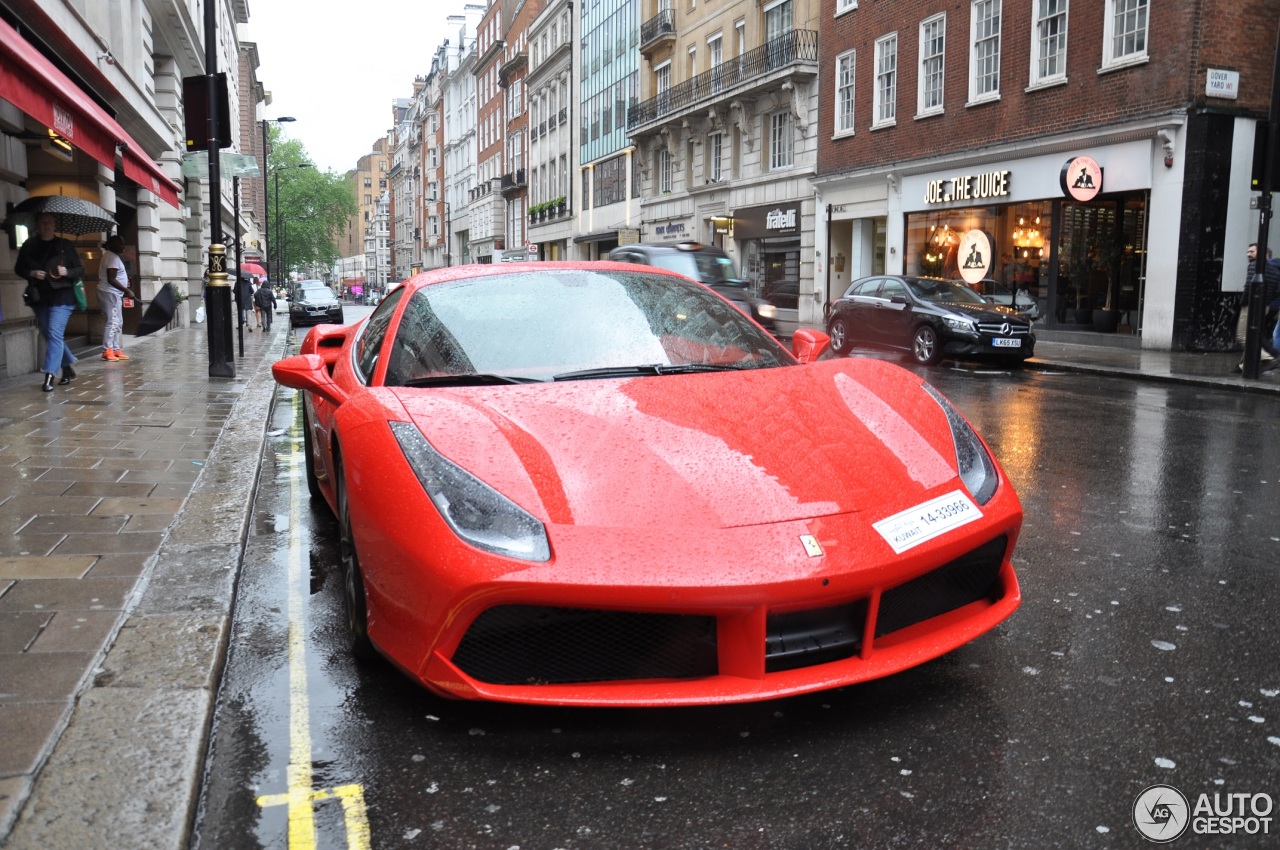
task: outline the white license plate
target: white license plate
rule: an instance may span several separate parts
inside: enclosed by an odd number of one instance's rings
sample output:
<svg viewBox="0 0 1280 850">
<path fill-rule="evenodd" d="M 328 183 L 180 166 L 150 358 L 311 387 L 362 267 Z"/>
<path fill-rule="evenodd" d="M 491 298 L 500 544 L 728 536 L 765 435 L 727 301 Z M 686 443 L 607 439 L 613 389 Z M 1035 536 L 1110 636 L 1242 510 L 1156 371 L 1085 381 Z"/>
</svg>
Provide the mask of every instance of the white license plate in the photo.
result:
<svg viewBox="0 0 1280 850">
<path fill-rule="evenodd" d="M 992 343 L 993 347 L 1007 348 L 1020 348 L 1021 344 L 1021 340 L 1017 338 L 993 338 Z"/>
</svg>

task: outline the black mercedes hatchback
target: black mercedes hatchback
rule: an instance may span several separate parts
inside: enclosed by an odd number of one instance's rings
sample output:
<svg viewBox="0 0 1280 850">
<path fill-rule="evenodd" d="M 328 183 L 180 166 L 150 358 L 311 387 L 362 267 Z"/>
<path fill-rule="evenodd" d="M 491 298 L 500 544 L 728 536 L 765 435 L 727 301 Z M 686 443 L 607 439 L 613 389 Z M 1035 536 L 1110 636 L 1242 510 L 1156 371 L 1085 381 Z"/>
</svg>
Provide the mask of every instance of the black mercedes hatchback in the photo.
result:
<svg viewBox="0 0 1280 850">
<path fill-rule="evenodd" d="M 857 344 L 906 350 L 920 364 L 933 364 L 943 358 L 990 358 L 1017 364 L 1034 355 L 1035 338 L 1029 320 L 1013 309 L 991 303 L 964 285 L 937 279 L 895 275 L 877 275 L 855 280 L 841 297 L 831 305 L 826 324 L 834 349 L 845 355 Z"/>
</svg>

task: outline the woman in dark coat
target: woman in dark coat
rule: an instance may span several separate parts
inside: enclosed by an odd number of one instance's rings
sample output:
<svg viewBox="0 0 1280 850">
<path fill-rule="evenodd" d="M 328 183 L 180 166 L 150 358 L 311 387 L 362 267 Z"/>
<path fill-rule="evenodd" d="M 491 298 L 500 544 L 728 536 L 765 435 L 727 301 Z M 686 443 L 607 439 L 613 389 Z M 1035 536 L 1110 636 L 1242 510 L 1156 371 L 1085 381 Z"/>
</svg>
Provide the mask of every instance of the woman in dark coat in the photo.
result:
<svg viewBox="0 0 1280 850">
<path fill-rule="evenodd" d="M 57 371 L 61 371 L 60 385 L 68 384 L 75 376 L 73 365 L 77 361 L 65 342 L 65 330 L 70 317 L 76 306 L 72 285 L 84 275 L 83 265 L 72 242 L 55 235 L 55 217 L 47 212 L 36 216 L 37 234 L 24 242 L 19 251 L 15 266 L 15 273 L 35 286 L 40 300 L 33 306 L 39 328 L 46 341 L 43 363 L 44 380 L 42 391 L 52 391 Z"/>
</svg>

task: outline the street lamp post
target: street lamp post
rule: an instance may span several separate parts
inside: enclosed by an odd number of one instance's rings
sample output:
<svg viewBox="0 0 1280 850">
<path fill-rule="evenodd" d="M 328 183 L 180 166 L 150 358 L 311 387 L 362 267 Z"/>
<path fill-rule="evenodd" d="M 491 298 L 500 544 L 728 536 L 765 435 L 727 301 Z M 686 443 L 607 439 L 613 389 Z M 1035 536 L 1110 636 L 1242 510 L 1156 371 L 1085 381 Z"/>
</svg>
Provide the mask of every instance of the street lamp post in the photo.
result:
<svg viewBox="0 0 1280 850">
<path fill-rule="evenodd" d="M 283 253 L 283 235 L 284 231 L 282 218 L 279 207 L 279 177 L 280 171 L 286 168 L 309 168 L 314 166 L 309 161 L 290 165 L 280 165 L 274 172 L 274 184 L 275 198 L 274 202 L 277 208 L 276 235 L 277 250 L 276 251 L 278 279 L 283 281 L 287 272 L 286 259 Z"/>
<path fill-rule="evenodd" d="M 285 123 L 294 122 L 296 118 L 289 116 L 283 116 L 275 119 L 264 119 L 260 121 L 262 133 L 262 150 L 263 162 L 262 173 L 264 181 L 263 188 L 263 218 L 261 232 L 264 242 L 269 235 L 271 226 L 269 214 L 268 193 L 266 183 L 266 177 L 269 171 L 268 155 L 269 135 L 268 125 L 272 123 Z M 274 246 L 269 245 L 264 248 L 264 257 L 269 279 L 271 278 L 270 247 Z"/>
</svg>

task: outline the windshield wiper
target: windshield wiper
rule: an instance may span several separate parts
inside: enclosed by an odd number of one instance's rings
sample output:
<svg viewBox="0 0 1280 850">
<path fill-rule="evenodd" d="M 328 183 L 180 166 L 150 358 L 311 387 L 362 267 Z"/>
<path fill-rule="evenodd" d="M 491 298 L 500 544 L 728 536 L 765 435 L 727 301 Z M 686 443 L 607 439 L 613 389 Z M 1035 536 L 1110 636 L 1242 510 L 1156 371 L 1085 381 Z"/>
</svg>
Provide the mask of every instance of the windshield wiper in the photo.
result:
<svg viewBox="0 0 1280 850">
<path fill-rule="evenodd" d="M 455 373 L 426 376 L 405 381 L 403 386 L 414 388 L 452 386 L 472 386 L 518 384 L 534 383 L 541 382 L 541 379 L 516 377 L 492 373 Z"/>
<path fill-rule="evenodd" d="M 552 380 L 556 381 L 616 377 L 625 377 L 651 375 L 686 374 L 700 372 L 736 371 L 745 367 L 733 365 L 709 364 L 684 364 L 680 365 L 646 364 L 630 366 L 604 367 L 568 372 L 555 375 Z"/>
</svg>

